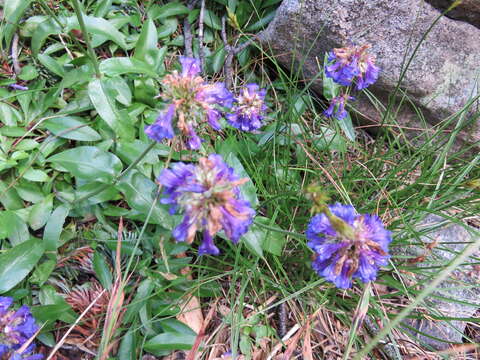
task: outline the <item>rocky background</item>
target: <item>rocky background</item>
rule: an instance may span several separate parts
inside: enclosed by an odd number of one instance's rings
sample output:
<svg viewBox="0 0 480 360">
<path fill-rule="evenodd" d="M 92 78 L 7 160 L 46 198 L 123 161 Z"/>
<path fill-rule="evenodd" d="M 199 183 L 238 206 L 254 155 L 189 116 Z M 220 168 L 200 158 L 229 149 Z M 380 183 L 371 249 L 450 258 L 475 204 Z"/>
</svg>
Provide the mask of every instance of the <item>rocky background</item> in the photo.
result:
<svg viewBox="0 0 480 360">
<path fill-rule="evenodd" d="M 480 122 L 475 115 L 475 110 L 464 111 L 467 107 L 477 109 L 472 104 L 478 104 L 477 78 L 480 67 L 480 31 L 479 27 L 480 2 L 474 0 L 465 2 L 450 12 L 452 19 L 441 14 L 449 5 L 450 1 L 434 0 L 429 3 L 416 0 L 400 0 L 395 2 L 388 0 L 334 0 L 326 2 L 314 0 L 284 0 L 272 22 L 261 38 L 264 48 L 272 52 L 281 64 L 288 68 L 294 64 L 296 70 L 301 63 L 301 70 L 304 78 L 311 79 L 318 75 L 321 68 L 324 54 L 332 48 L 345 46 L 352 43 L 372 45 L 371 53 L 376 55 L 381 74 L 378 82 L 369 89 L 376 99 L 361 97 L 354 105 L 356 112 L 365 123 L 399 125 L 392 130 L 398 134 L 407 133 L 406 141 L 420 142 L 440 128 L 447 132 L 455 128 L 460 129 L 458 141 L 471 145 L 480 141 Z M 321 94 L 321 81 L 316 79 L 312 88 Z M 385 108 L 390 108 L 389 115 L 385 115 Z"/>
</svg>

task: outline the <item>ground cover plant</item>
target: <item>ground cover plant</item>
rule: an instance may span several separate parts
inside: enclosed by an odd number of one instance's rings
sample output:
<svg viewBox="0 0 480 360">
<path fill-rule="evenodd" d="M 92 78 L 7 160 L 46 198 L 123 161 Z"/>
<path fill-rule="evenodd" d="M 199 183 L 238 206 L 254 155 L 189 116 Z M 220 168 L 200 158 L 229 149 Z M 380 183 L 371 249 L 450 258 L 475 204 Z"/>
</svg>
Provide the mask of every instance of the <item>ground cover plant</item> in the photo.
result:
<svg viewBox="0 0 480 360">
<path fill-rule="evenodd" d="M 452 271 L 470 272 L 478 268 L 479 155 L 474 146 L 457 149 L 454 138 L 463 125 L 450 127 L 462 114 L 438 125 L 436 133 L 420 134 L 418 139 L 407 138 L 395 120 L 397 104 L 392 100 L 385 111 L 385 126 L 373 135 L 353 122 L 356 93 L 362 91 L 373 98 L 368 89 L 381 73 L 367 44 L 353 44 L 317 56 L 326 59 L 317 76 L 323 79 L 324 94 L 311 93 L 311 82 L 300 79 L 300 69 L 283 69 L 267 48 L 259 48 L 258 37 L 272 19 L 280 0 L 229 0 L 172 2 L 131 0 L 69 1 L 4 0 L 1 26 L 0 137 L 0 359 L 290 359 L 381 359 L 477 357 L 478 318 L 447 317 L 425 300 Z M 478 241 L 469 244 L 449 262 L 440 260 L 418 267 L 433 249 L 444 244 L 423 239 L 436 228 L 415 226 L 429 213 L 467 228 Z M 417 331 L 403 321 L 408 318 L 468 322 L 463 344 L 453 344 L 450 350 L 440 353 L 420 341 L 411 340 Z M 413 243 L 426 249 L 423 257 L 410 258 L 400 250 Z"/>
</svg>

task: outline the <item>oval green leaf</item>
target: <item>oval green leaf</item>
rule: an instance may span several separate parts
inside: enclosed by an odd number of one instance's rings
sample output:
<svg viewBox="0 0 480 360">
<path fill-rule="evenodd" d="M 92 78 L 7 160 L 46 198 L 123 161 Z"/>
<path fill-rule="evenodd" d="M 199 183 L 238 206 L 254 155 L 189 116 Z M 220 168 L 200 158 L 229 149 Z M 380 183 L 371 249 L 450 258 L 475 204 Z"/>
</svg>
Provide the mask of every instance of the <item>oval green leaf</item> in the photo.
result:
<svg viewBox="0 0 480 360">
<path fill-rule="evenodd" d="M 44 252 L 43 243 L 37 239 L 33 239 L 24 242 L 8 250 L 4 253 L 0 255 L 0 293 L 4 293 L 10 290 L 24 279 L 30 272 L 41 258 Z"/>
<path fill-rule="evenodd" d="M 99 148 L 92 146 L 82 146 L 67 150 L 52 156 L 47 160 L 65 168 L 75 176 L 82 179 L 93 181 L 99 181 L 109 183 L 122 171 L 122 163 L 115 155 L 99 149 Z"/>
<path fill-rule="evenodd" d="M 73 140 L 82 141 L 97 141 L 102 139 L 99 133 L 86 124 L 81 117 L 65 116 L 46 120 L 43 125 L 50 131 L 55 135 L 59 137 Z"/>
</svg>

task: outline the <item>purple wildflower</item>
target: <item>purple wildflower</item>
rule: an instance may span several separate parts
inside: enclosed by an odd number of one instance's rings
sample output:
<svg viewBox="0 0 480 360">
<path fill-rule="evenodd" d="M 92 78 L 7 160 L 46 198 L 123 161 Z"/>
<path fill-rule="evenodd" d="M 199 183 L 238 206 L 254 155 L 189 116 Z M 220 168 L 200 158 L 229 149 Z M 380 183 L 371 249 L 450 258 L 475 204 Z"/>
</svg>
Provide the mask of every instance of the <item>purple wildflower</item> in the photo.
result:
<svg viewBox="0 0 480 360">
<path fill-rule="evenodd" d="M 341 120 L 345 118 L 348 114 L 346 110 L 345 109 L 345 105 L 348 100 L 354 100 L 354 98 L 345 94 L 343 94 L 332 99 L 328 108 L 324 111 L 324 115 L 329 118 L 334 116 L 337 120 Z"/>
<path fill-rule="evenodd" d="M 179 210 L 184 214 L 183 221 L 173 230 L 172 235 L 178 241 L 192 242 L 197 231 L 203 231 L 203 240 L 199 248 L 199 255 L 207 254 L 218 255 L 220 250 L 215 246 L 213 238 L 220 230 L 224 231 L 226 236 L 235 243 L 246 233 L 253 220 L 255 212 L 250 206 L 249 202 L 240 198 L 239 186 L 249 180 L 245 178 L 241 179 L 235 175 L 232 168 L 227 165 L 219 155 L 213 154 L 199 159 L 199 165 L 187 164 L 180 162 L 175 164 L 169 169 L 164 169 L 157 180 L 164 186 L 164 197 L 160 202 L 171 205 L 171 214 Z"/>
<path fill-rule="evenodd" d="M 328 54 L 328 61 L 329 64 L 325 66 L 325 73 L 327 77 L 331 78 L 337 83 L 344 86 L 350 86 L 356 79 L 356 89 L 361 90 L 372 84 L 377 80 L 379 73 L 379 69 L 375 64 L 375 58 L 366 51 L 371 45 L 365 45 L 360 47 L 356 46 L 340 48 L 336 48 Z"/>
<path fill-rule="evenodd" d="M 262 121 L 267 108 L 264 102 L 266 94 L 266 90 L 261 88 L 256 84 L 247 84 L 242 90 L 240 96 L 236 99 L 236 103 L 232 110 L 232 113 L 226 115 L 227 121 L 234 127 L 243 131 L 253 131 L 259 129 L 262 125 Z"/>
<path fill-rule="evenodd" d="M 329 206 L 329 210 L 336 220 L 336 224 L 332 224 L 332 218 L 323 213 L 313 217 L 308 225 L 306 233 L 309 247 L 313 249 L 316 257 L 312 265 L 315 271 L 329 281 L 334 283 L 337 287 L 346 289 L 351 287 L 353 278 L 358 278 L 363 282 L 374 281 L 380 266 L 388 265 L 388 246 L 391 241 L 391 233 L 385 229 L 381 220 L 378 216 L 369 214 L 359 215 L 352 206 L 337 204 Z M 340 218 L 343 225 L 350 227 L 351 235 L 344 234 L 347 232 L 339 231 L 338 221 Z"/>
<path fill-rule="evenodd" d="M 0 297 L 0 359 L 19 359 L 38 360 L 43 358 L 43 355 L 37 354 L 30 354 L 36 346 L 32 343 L 25 348 L 22 353 L 17 352 L 27 341 L 34 336 L 38 328 L 28 306 L 22 306 L 16 311 L 9 309 L 13 303 L 13 299 L 9 297 Z"/>
<path fill-rule="evenodd" d="M 196 59 L 185 57 L 179 57 L 182 68 L 181 74 L 176 71 L 164 77 L 162 82 L 163 90 L 161 96 L 169 105 L 157 118 L 154 124 L 145 127 L 146 134 L 152 139 L 159 142 L 165 139 L 172 139 L 178 132 L 183 138 L 185 147 L 194 150 L 199 149 L 202 141 L 197 133 L 207 123 L 216 130 L 220 129 L 219 120 L 221 113 L 218 107 L 231 107 L 233 102 L 233 95 L 228 91 L 223 83 L 208 83 L 199 75 L 201 71 L 200 62 Z"/>
<path fill-rule="evenodd" d="M 24 86 L 19 84 L 13 83 L 14 84 L 10 84 L 9 87 L 13 88 L 12 89 L 25 91 L 30 89 L 26 86 Z"/>
</svg>

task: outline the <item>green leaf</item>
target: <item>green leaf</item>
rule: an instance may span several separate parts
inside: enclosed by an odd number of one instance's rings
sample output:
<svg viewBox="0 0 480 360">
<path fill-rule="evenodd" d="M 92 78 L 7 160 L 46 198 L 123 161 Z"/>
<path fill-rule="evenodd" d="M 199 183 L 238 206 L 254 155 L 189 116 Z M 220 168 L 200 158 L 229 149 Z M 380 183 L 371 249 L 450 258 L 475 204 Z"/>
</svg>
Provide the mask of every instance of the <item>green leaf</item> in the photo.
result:
<svg viewBox="0 0 480 360">
<path fill-rule="evenodd" d="M 45 171 L 37 169 L 30 168 L 23 173 L 23 178 L 30 181 L 37 182 L 47 182 L 49 179 L 49 177 Z"/>
<path fill-rule="evenodd" d="M 106 20 L 102 18 L 89 16 L 84 16 L 85 25 L 89 33 L 103 36 L 105 38 L 112 41 L 118 45 L 123 49 L 126 50 L 128 46 L 127 46 L 126 42 L 125 37 L 113 24 Z M 68 18 L 67 23 L 67 27 L 68 31 L 74 29 L 81 30 L 76 16 Z"/>
<path fill-rule="evenodd" d="M 144 175 L 137 171 L 130 171 L 127 175 L 123 177 L 116 187 L 123 193 L 130 207 L 144 215 L 144 222 L 153 204 L 153 211 L 150 219 L 150 223 L 158 224 L 167 229 L 173 229 L 173 220 L 166 207 L 159 204 L 158 199 L 155 203 L 155 195 L 158 190 L 158 186 Z"/>
<path fill-rule="evenodd" d="M 240 186 L 240 192 L 243 198 L 249 201 L 251 206 L 255 209 L 258 205 L 258 200 L 256 192 L 256 188 L 251 180 L 248 175 L 240 161 L 233 152 L 224 152 L 226 148 L 222 147 L 221 151 L 219 152 L 223 157 L 225 162 L 229 165 L 234 169 L 235 174 L 241 178 L 247 178 L 250 180 L 244 184 Z"/>
<path fill-rule="evenodd" d="M 8 19 L 8 21 L 5 21 L 5 26 L 2 30 L 3 34 L 0 35 L 0 41 L 2 37 L 6 44 L 6 48 L 10 48 L 10 43 L 18 25 L 23 14 L 30 5 L 33 0 L 5 0 L 3 3 L 3 13 L 2 20 Z"/>
<path fill-rule="evenodd" d="M 35 79 L 39 75 L 38 72 L 34 66 L 30 65 L 27 65 L 22 68 L 20 73 L 18 76 L 21 80 L 28 81 Z"/>
<path fill-rule="evenodd" d="M 149 351 L 170 350 L 189 350 L 193 345 L 195 341 L 196 337 L 195 335 L 178 333 L 176 332 L 167 332 L 158 335 L 154 337 L 147 341 L 144 345 L 145 350 Z"/>
<path fill-rule="evenodd" d="M 332 78 L 326 76 L 325 69 L 325 68 L 328 64 L 328 53 L 325 53 L 324 60 L 324 66 L 322 78 L 323 88 L 323 95 L 326 99 L 330 101 L 331 100 L 335 97 L 339 95 L 340 90 L 341 86 L 338 84 L 334 82 Z"/>
<path fill-rule="evenodd" d="M 158 32 L 158 38 L 161 39 L 167 37 L 171 35 L 176 31 L 178 26 L 178 22 L 177 18 L 168 18 L 163 20 L 163 25 L 159 27 Z"/>
<path fill-rule="evenodd" d="M 52 194 L 47 195 L 42 201 L 32 206 L 29 214 L 28 221 L 29 226 L 34 230 L 38 230 L 42 228 L 47 222 L 50 217 L 51 212 L 53 207 L 53 199 L 54 195 Z"/>
<path fill-rule="evenodd" d="M 343 119 L 337 119 L 338 122 L 340 127 L 343 131 L 349 140 L 354 141 L 356 136 L 354 127 L 349 113 L 347 113 L 347 116 Z"/>
<path fill-rule="evenodd" d="M 40 50 L 48 37 L 48 36 L 52 35 L 61 34 L 62 30 L 60 26 L 56 23 L 54 19 L 49 17 L 38 25 L 33 33 L 31 41 L 31 49 L 34 56 L 37 56 Z"/>
<path fill-rule="evenodd" d="M 159 323 L 163 330 L 167 332 L 173 332 L 187 334 L 194 336 L 198 334 L 193 330 L 186 324 L 176 319 L 170 318 L 166 318 L 168 319 L 161 320 Z"/>
<path fill-rule="evenodd" d="M 224 47 L 220 47 L 212 56 L 210 60 L 211 60 L 211 68 L 213 73 L 215 73 L 219 72 L 222 68 L 224 64 L 227 54 L 227 52 Z"/>
<path fill-rule="evenodd" d="M 1 102 L 0 103 L 0 121 L 7 126 L 15 126 L 23 121 L 22 116 L 18 110 L 17 110 L 13 107 L 5 103 Z"/>
<path fill-rule="evenodd" d="M 326 127 L 319 127 L 319 134 L 314 135 L 312 143 L 318 150 L 333 150 L 341 152 L 345 152 L 347 149 L 347 145 L 345 139 L 338 132 L 333 129 Z"/>
<path fill-rule="evenodd" d="M 277 256 L 281 256 L 286 241 L 286 237 L 282 233 L 269 230 L 265 229 L 266 228 L 261 228 L 257 225 L 252 225 L 259 229 L 261 229 L 264 234 L 264 238 L 262 242 L 262 248 L 266 251 L 271 253 Z M 255 220 L 271 227 L 278 228 L 276 229 L 281 230 L 280 227 L 276 226 L 275 224 L 271 224 L 271 220 L 267 218 L 258 216 L 255 219 Z"/>
<path fill-rule="evenodd" d="M 240 238 L 246 245 L 249 250 L 256 256 L 263 257 L 263 244 L 265 240 L 265 233 L 262 228 L 261 228 L 255 224 L 253 224 L 247 233 Z"/>
<path fill-rule="evenodd" d="M 99 148 L 92 146 L 82 146 L 67 150 L 52 156 L 47 160 L 65 168 L 75 176 L 82 179 L 93 181 L 99 181 L 109 183 L 122 171 L 122 162 L 113 154 L 99 149 Z"/>
<path fill-rule="evenodd" d="M 85 203 L 82 205 L 92 205 L 112 200 L 117 200 L 121 198 L 121 196 L 114 186 L 109 186 L 105 188 L 104 187 L 105 184 L 98 182 L 90 182 L 79 187 L 75 193 L 75 198 L 79 199 L 84 197 L 84 196 L 90 195 L 87 199 L 85 199 Z M 95 195 L 91 195 L 90 194 L 97 192 Z M 104 190 L 98 192 L 101 188 Z"/>
<path fill-rule="evenodd" d="M 65 72 L 63 68 L 54 58 L 44 54 L 39 54 L 37 57 L 41 64 L 45 66 L 48 70 L 57 75 L 64 78 Z"/>
<path fill-rule="evenodd" d="M 47 281 L 50 275 L 55 268 L 57 264 L 55 260 L 46 260 L 38 266 L 32 274 L 30 281 L 31 282 L 41 286 Z"/>
<path fill-rule="evenodd" d="M 240 350 L 247 358 L 251 358 L 252 350 L 252 345 L 253 347 L 252 341 L 249 335 L 242 334 L 240 335 L 239 348 Z"/>
<path fill-rule="evenodd" d="M 245 29 L 246 32 L 252 32 L 264 29 L 273 19 L 275 16 L 276 10 L 274 10 L 266 15 L 256 22 Z"/>
<path fill-rule="evenodd" d="M 95 79 L 89 83 L 88 89 L 88 93 L 91 101 L 100 116 L 115 132 L 121 138 L 128 140 L 133 140 L 134 136 L 134 128 L 126 111 L 119 111 L 115 105 L 115 101 L 110 94 L 106 91 L 107 87 L 101 79 Z"/>
<path fill-rule="evenodd" d="M 94 13 L 95 16 L 101 18 L 105 16 L 108 12 L 110 9 L 112 5 L 112 0 L 99 0 L 101 1 L 97 1 L 97 4 Z"/>
<path fill-rule="evenodd" d="M 125 334 L 124 334 L 121 342 L 117 356 L 118 356 L 119 360 L 135 360 L 137 359 L 136 352 L 137 347 L 136 345 L 135 332 L 134 330 L 130 330 Z"/>
<path fill-rule="evenodd" d="M 158 47 L 158 34 L 154 22 L 149 18 L 143 25 L 141 34 L 136 44 L 135 48 L 135 52 L 133 58 L 141 61 L 151 66 L 155 72 L 159 72 L 161 67 L 165 52 L 160 50 Z"/>
<path fill-rule="evenodd" d="M 0 238 L 8 237 L 12 245 L 15 246 L 28 240 L 30 236 L 27 225 L 23 219 L 18 216 L 15 212 L 11 211 L 2 211 L 0 214 Z"/>
<path fill-rule="evenodd" d="M 8 250 L 0 255 L 0 293 L 4 293 L 10 290 L 24 279 L 41 258 L 44 252 L 44 247 L 41 241 L 37 239 L 33 239 L 24 242 Z"/>
<path fill-rule="evenodd" d="M 65 302 L 64 303 L 43 305 L 31 307 L 31 311 L 36 320 L 40 322 L 46 322 L 48 321 L 53 322 L 60 319 L 66 314 L 71 311 L 71 307 Z"/>
<path fill-rule="evenodd" d="M 15 189 L 20 197 L 24 200 L 32 203 L 36 203 L 43 200 L 45 196 L 44 195 L 42 190 L 39 184 L 28 181 L 21 179 L 15 187 Z"/>
<path fill-rule="evenodd" d="M 126 310 L 124 318 L 124 323 L 131 323 L 138 315 L 140 310 L 146 303 L 149 298 L 151 293 L 155 287 L 153 281 L 147 278 L 141 282 L 137 289 L 135 296 L 133 300 L 129 305 Z"/>
<path fill-rule="evenodd" d="M 184 5 L 180 3 L 176 2 L 171 2 L 160 7 L 157 5 L 152 6 L 148 13 L 152 20 L 162 19 L 179 15 L 184 15 L 188 14 L 191 10 L 190 10 Z"/>
<path fill-rule="evenodd" d="M 133 73 L 144 74 L 154 78 L 158 77 L 157 73 L 152 70 L 150 65 L 140 60 L 134 58 L 124 57 L 115 57 L 104 60 L 100 64 L 100 71 L 108 76 L 113 77 L 128 73 Z"/>
<path fill-rule="evenodd" d="M 112 275 L 106 261 L 101 253 L 97 249 L 94 254 L 93 261 L 93 267 L 95 274 L 97 278 L 105 289 L 110 289 L 112 285 Z"/>
<path fill-rule="evenodd" d="M 130 88 L 126 80 L 119 76 L 107 79 L 105 84 L 108 86 L 109 91 L 115 94 L 115 100 L 127 107 L 131 105 L 132 97 L 132 93 Z"/>
<path fill-rule="evenodd" d="M 80 141 L 97 141 L 102 139 L 98 132 L 93 129 L 84 122 L 83 118 L 79 117 L 71 116 L 66 116 L 64 117 L 53 118 L 46 120 L 43 124 L 43 126 L 57 136 L 63 138 Z"/>
<path fill-rule="evenodd" d="M 221 21 L 219 17 L 214 13 L 211 11 L 207 9 L 205 9 L 204 16 L 204 23 L 209 27 L 216 30 L 221 30 L 222 28 Z"/>
<path fill-rule="evenodd" d="M 283 0 L 264 0 L 266 1 L 262 1 L 262 3 L 261 7 L 264 8 L 274 5 L 282 1 Z"/>
<path fill-rule="evenodd" d="M 5 182 L 0 180 L 0 202 L 6 210 L 17 210 L 23 208 L 24 206 L 23 202 L 14 187 L 8 187 Z"/>
<path fill-rule="evenodd" d="M 43 241 L 46 251 L 56 253 L 57 249 L 60 246 L 59 241 L 65 220 L 68 215 L 70 211 L 70 204 L 62 204 L 55 209 L 51 215 L 45 227 L 43 237 Z"/>
</svg>

